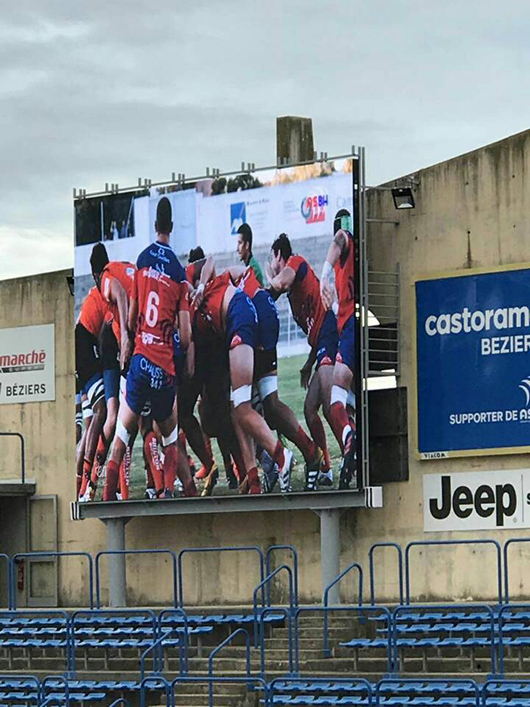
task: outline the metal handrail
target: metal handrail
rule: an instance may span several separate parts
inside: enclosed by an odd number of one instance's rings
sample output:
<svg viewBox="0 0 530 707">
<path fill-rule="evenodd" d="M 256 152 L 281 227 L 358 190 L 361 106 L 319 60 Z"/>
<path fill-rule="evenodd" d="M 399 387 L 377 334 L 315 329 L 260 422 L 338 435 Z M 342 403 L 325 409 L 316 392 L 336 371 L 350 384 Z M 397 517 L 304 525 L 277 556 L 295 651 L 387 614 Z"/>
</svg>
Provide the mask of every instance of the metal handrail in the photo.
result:
<svg viewBox="0 0 530 707">
<path fill-rule="evenodd" d="M 413 683 L 418 684 L 418 682 L 424 683 L 443 684 L 460 684 L 470 686 L 475 693 L 476 703 L 476 707 L 479 707 L 480 691 L 476 681 L 470 678 L 427 678 L 419 680 L 415 678 L 386 677 L 388 678 L 383 678 L 376 684 L 375 697 L 375 702 L 378 707 L 381 705 L 381 697 L 382 687 L 386 685 L 391 685 Z"/>
<path fill-rule="evenodd" d="M 69 683 L 67 678 L 63 676 L 58 675 L 56 676 L 47 676 L 42 680 L 41 685 L 41 696 L 44 700 L 46 697 L 46 684 L 52 681 L 58 681 L 64 684 L 64 691 L 65 703 L 66 707 L 69 707 L 70 703 L 70 688 Z M 49 699 L 57 699 L 51 697 Z"/>
<path fill-rule="evenodd" d="M 175 688 L 180 684 L 206 683 L 210 686 L 209 695 L 209 707 L 213 707 L 213 685 L 217 683 L 222 684 L 234 684 L 245 683 L 249 688 L 253 684 L 261 685 L 265 696 L 265 707 L 270 706 L 267 697 L 268 687 L 265 679 L 261 676 L 239 677 L 234 676 L 230 677 L 221 677 L 188 676 L 184 677 L 178 677 L 173 680 L 170 685 L 171 706 L 174 707 L 174 700 L 176 692 Z"/>
<path fill-rule="evenodd" d="M 161 610 L 158 616 L 158 632 L 161 633 L 163 629 L 163 617 L 167 615 L 168 616 L 174 615 L 183 617 L 183 625 L 185 637 L 184 646 L 184 665 L 183 674 L 187 674 L 189 669 L 189 624 L 186 611 L 182 608 L 176 607 L 177 608 Z M 180 648 L 179 650 L 179 665 L 180 663 Z"/>
<path fill-rule="evenodd" d="M 0 436 L 5 437 L 15 437 L 19 438 L 20 442 L 21 456 L 21 484 L 24 484 L 26 479 L 25 453 L 25 441 L 24 437 L 21 433 L 17 432 L 0 432 Z"/>
<path fill-rule="evenodd" d="M 361 565 L 357 562 L 353 562 L 331 582 L 327 585 L 324 591 L 324 606 L 328 606 L 328 599 L 329 591 L 337 584 L 353 569 L 357 569 L 359 576 L 359 586 L 358 590 L 359 596 L 359 606 L 362 606 L 363 602 L 363 570 Z"/>
<path fill-rule="evenodd" d="M 287 621 L 288 633 L 288 656 L 289 670 L 288 675 L 292 675 L 294 671 L 293 640 L 292 619 L 291 612 L 284 607 L 266 607 L 260 614 L 259 620 L 260 624 L 260 662 L 261 674 L 266 680 L 266 669 L 265 652 L 266 648 L 265 633 L 265 616 L 270 613 L 280 613 L 284 615 Z"/>
<path fill-rule="evenodd" d="M 298 558 L 298 554 L 296 550 L 292 545 L 286 544 L 277 544 L 269 547 L 266 553 L 265 559 L 266 561 L 266 574 L 269 575 L 271 571 L 271 557 L 272 553 L 282 549 L 291 552 L 293 560 L 294 593 L 294 600 L 295 606 L 298 606 L 299 601 L 298 592 L 299 587 L 298 578 L 298 569 L 299 565 Z M 270 585 L 267 594 L 267 598 L 268 606 L 270 606 Z"/>
<path fill-rule="evenodd" d="M 183 585 L 183 573 L 182 560 L 185 554 L 197 553 L 214 552 L 255 552 L 259 555 L 260 569 L 260 580 L 263 580 L 265 573 L 265 559 L 262 550 L 257 546 L 230 546 L 226 547 L 205 547 L 185 548 L 180 551 L 178 555 L 178 594 L 179 602 L 176 606 L 184 607 Z"/>
<path fill-rule="evenodd" d="M 146 616 L 150 618 L 150 623 L 153 628 L 153 636 L 157 636 L 157 620 L 154 611 L 147 609 L 97 609 L 86 610 L 78 610 L 73 612 L 70 618 L 70 640 L 71 644 L 70 653 L 70 675 L 75 676 L 77 663 L 75 635 L 76 619 L 82 616 L 102 616 Z"/>
<path fill-rule="evenodd" d="M 246 677 L 250 679 L 251 673 L 250 644 L 250 637 L 248 631 L 242 628 L 238 628 L 233 632 L 220 644 L 211 652 L 208 658 L 208 677 L 211 681 L 213 677 L 213 659 L 226 645 L 230 644 L 237 635 L 244 634 L 245 636 L 246 658 Z M 209 693 L 210 705 L 213 705 L 213 685 L 210 681 L 209 688 Z"/>
<path fill-rule="evenodd" d="M 12 587 L 11 574 L 12 569 L 11 566 L 11 558 L 5 553 L 0 553 L 0 558 L 4 558 L 6 560 L 7 572 L 7 597 L 8 609 L 13 609 Z"/>
<path fill-rule="evenodd" d="M 500 608 L 498 615 L 498 635 L 499 657 L 499 674 L 502 678 L 504 674 L 504 655 L 505 649 L 503 637 L 504 615 L 505 614 L 514 609 L 525 609 L 530 612 L 530 604 L 522 603 L 513 603 L 511 604 L 507 604 Z"/>
<path fill-rule="evenodd" d="M 270 682 L 267 687 L 267 693 L 266 704 L 273 705 L 274 703 L 274 694 L 277 685 L 281 685 L 284 683 L 290 683 L 295 684 L 301 682 L 307 682 L 307 678 L 301 678 L 277 677 Z M 373 691 L 372 684 L 365 678 L 353 676 L 354 677 L 348 676 L 347 682 L 352 683 L 358 683 L 366 687 L 369 707 L 373 704 Z M 340 682 L 344 682 L 345 678 L 336 679 L 336 677 L 332 678 L 326 677 L 311 677 L 309 681 L 313 684 L 327 684 L 334 681 Z"/>
<path fill-rule="evenodd" d="M 393 653 L 393 662 L 396 667 L 398 664 L 398 617 L 400 613 L 422 611 L 438 611 L 443 610 L 447 611 L 462 610 L 468 611 L 473 610 L 483 610 L 489 617 L 489 632 L 491 639 L 490 659 L 491 661 L 491 673 L 495 675 L 496 667 L 495 626 L 495 617 L 493 609 L 489 605 L 483 604 L 464 604 L 452 603 L 450 604 L 425 604 L 412 606 L 408 604 L 397 606 L 392 614 L 393 622 L 391 633 L 391 645 Z"/>
<path fill-rule="evenodd" d="M 386 547 L 393 547 L 397 550 L 398 556 L 399 589 L 399 596 L 400 604 L 403 604 L 403 555 L 401 547 L 397 542 L 380 542 L 376 543 L 371 546 L 368 554 L 369 558 L 369 570 L 370 592 L 370 602 L 373 606 L 375 603 L 375 589 L 374 566 L 373 554 L 377 548 Z"/>
<path fill-rule="evenodd" d="M 95 557 L 96 595 L 96 606 L 99 610 L 101 606 L 100 595 L 100 558 L 105 555 L 133 555 L 156 554 L 168 554 L 172 557 L 173 569 L 173 584 L 174 606 L 178 608 L 177 589 L 177 556 L 174 550 L 165 548 L 163 549 L 136 549 L 114 550 L 107 550 L 98 552 Z"/>
<path fill-rule="evenodd" d="M 412 547 L 427 546 L 471 545 L 478 544 L 483 544 L 492 545 L 496 548 L 497 562 L 497 574 L 498 598 L 499 604 L 502 604 L 502 556 L 500 544 L 496 540 L 488 539 L 468 539 L 463 540 L 436 540 L 414 541 L 408 543 L 405 549 L 405 603 L 410 605 L 410 551 Z"/>
<path fill-rule="evenodd" d="M 171 634 L 176 633 L 179 640 L 179 671 L 182 676 L 182 655 L 181 651 L 182 647 L 182 630 L 177 627 L 171 627 L 164 634 L 160 636 L 149 646 L 142 652 L 140 659 L 140 675 L 142 680 L 146 677 L 145 672 L 145 660 L 148 655 L 157 648 L 163 646 L 163 643 Z M 163 669 L 162 655 L 157 655 L 156 651 L 153 656 L 153 673 L 151 677 L 158 677 Z"/>
<path fill-rule="evenodd" d="M 295 607 L 293 599 L 293 570 L 287 565 L 281 565 L 258 584 L 253 591 L 253 606 L 254 628 L 254 644 L 257 648 L 258 642 L 258 613 L 257 596 L 259 591 L 261 590 L 263 602 L 263 591 L 265 586 L 269 585 L 272 579 L 282 571 L 286 571 L 288 573 L 289 581 L 289 608 L 291 616 Z"/>
<path fill-rule="evenodd" d="M 12 586 L 11 593 L 12 608 L 16 610 L 17 606 L 15 580 L 15 563 L 21 559 L 43 558 L 48 557 L 54 558 L 69 557 L 83 557 L 88 560 L 89 578 L 89 596 L 90 608 L 92 609 L 94 604 L 93 599 L 94 591 L 93 560 L 91 554 L 87 552 L 77 551 L 73 552 L 67 551 L 39 551 L 37 552 L 29 552 L 17 553 L 11 557 L 11 565 L 10 578 Z"/>
<path fill-rule="evenodd" d="M 159 684 L 163 687 L 166 697 L 166 705 L 169 705 L 170 693 L 171 685 L 164 677 L 160 676 L 149 676 L 144 678 L 140 682 L 140 703 L 141 707 L 146 707 L 145 702 L 145 686 L 151 683 Z"/>
<path fill-rule="evenodd" d="M 481 695 L 481 703 L 484 707 L 487 704 L 486 701 L 489 685 L 496 684 L 505 686 L 514 685 L 519 685 L 523 684 L 530 685 L 530 681 L 523 679 L 511 679 L 497 678 L 493 677 L 488 679 L 484 682 L 480 691 Z"/>
<path fill-rule="evenodd" d="M 113 701 L 109 707 L 118 707 L 118 705 L 124 705 L 127 707 L 129 707 L 129 701 L 124 698 L 119 698 L 114 701 L 114 703 Z"/>
</svg>

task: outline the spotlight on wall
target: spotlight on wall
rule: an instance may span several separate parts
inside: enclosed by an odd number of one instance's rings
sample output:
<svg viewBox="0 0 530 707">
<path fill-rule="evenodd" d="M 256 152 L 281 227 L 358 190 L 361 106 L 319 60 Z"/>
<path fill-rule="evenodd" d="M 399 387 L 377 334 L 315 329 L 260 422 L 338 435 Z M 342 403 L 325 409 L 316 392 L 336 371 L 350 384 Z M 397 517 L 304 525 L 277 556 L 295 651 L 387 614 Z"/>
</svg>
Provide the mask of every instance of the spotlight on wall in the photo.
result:
<svg viewBox="0 0 530 707">
<path fill-rule="evenodd" d="M 412 189 L 411 187 L 397 187 L 391 189 L 395 208 L 399 210 L 404 209 L 411 209 L 415 208 L 415 204 Z"/>
</svg>

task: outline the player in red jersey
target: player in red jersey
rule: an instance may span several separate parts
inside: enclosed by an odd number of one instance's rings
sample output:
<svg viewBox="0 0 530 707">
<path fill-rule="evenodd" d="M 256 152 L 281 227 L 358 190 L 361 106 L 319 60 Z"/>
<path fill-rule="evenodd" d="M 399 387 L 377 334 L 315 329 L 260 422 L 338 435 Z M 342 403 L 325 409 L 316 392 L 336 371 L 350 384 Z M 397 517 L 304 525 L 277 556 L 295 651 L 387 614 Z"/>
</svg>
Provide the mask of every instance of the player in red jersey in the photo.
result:
<svg viewBox="0 0 530 707">
<path fill-rule="evenodd" d="M 183 267 L 169 245 L 169 238 L 173 227 L 170 201 L 163 196 L 158 203 L 155 226 L 157 241 L 146 248 L 138 257 L 128 322 L 129 331 L 135 332 L 135 348 L 127 376 L 126 395 L 120 406 L 116 434 L 108 467 L 103 500 L 115 500 L 118 481 L 118 471 L 131 436 L 135 434 L 140 416 L 146 403 L 150 400 L 152 416 L 160 429 L 164 454 L 164 497 L 172 498 L 177 473 L 187 496 L 196 496 L 197 492 L 185 457 L 178 452 L 178 431 L 175 394 L 174 332 L 178 330 L 181 348 L 187 350 L 191 336 L 188 301 L 188 288 Z"/>
<path fill-rule="evenodd" d="M 251 402 L 254 371 L 254 352 L 257 343 L 258 321 L 256 310 L 250 298 L 245 293 L 234 286 L 228 271 L 216 276 L 213 260 L 209 257 L 205 263 L 201 264 L 200 281 L 196 291 L 194 301 L 208 319 L 216 332 L 224 334 L 229 353 L 229 363 L 232 393 L 233 417 L 241 449 L 245 470 L 238 469 L 240 473 L 247 472 L 240 486 L 241 493 L 261 493 L 261 489 L 252 439 L 269 453 L 278 466 L 282 487 L 289 488 L 292 452 L 284 447 L 281 441 L 276 439 L 266 422 L 252 407 Z"/>
<path fill-rule="evenodd" d="M 106 416 L 102 364 L 98 339 L 104 324 L 106 310 L 106 306 L 98 289 L 94 286 L 89 292 L 81 307 L 75 331 L 76 374 L 80 390 L 85 393 L 88 405 L 91 411 L 90 423 L 86 431 L 84 440 L 78 451 L 77 466 L 77 489 L 78 499 L 83 496 L 90 478 L 96 447 Z"/>
<path fill-rule="evenodd" d="M 355 426 L 348 414 L 348 397 L 352 390 L 355 349 L 354 322 L 354 242 L 352 233 L 350 213 L 344 209 L 337 211 L 334 221 L 334 238 L 328 250 L 321 277 L 321 294 L 323 303 L 327 310 L 331 310 L 335 296 L 335 285 L 338 302 L 338 319 L 339 345 L 334 369 L 330 411 L 331 423 L 335 435 L 340 442 L 343 455 L 340 476 L 339 489 L 358 488 L 355 445 Z"/>
<path fill-rule="evenodd" d="M 284 232 L 272 243 L 269 281 L 271 290 L 277 297 L 283 293 L 288 293 L 291 308 L 294 319 L 307 336 L 311 351 L 307 361 L 301 372 L 301 382 L 304 387 L 308 386 L 304 407 L 305 418 L 314 441 L 324 454 L 324 473 L 314 472 L 307 480 L 307 490 L 315 489 L 318 484 L 328 486 L 332 484 L 331 463 L 324 428 L 318 413 L 321 404 L 327 421 L 331 424 L 329 408 L 335 358 L 337 352 L 338 336 L 335 315 L 324 308 L 320 294 L 320 283 L 310 265 L 302 256 L 293 254 L 288 236 Z M 310 377 L 315 363 L 316 367 L 314 375 Z"/>
<path fill-rule="evenodd" d="M 234 282 L 251 298 L 258 315 L 258 343 L 255 355 L 255 370 L 254 375 L 266 420 L 269 426 L 295 444 L 302 453 L 306 466 L 306 490 L 313 490 L 314 486 L 311 481 L 320 471 L 322 460 L 322 453 L 313 441 L 304 431 L 290 408 L 278 397 L 277 347 L 279 336 L 279 319 L 276 306 L 271 296 L 260 284 L 253 267 L 232 266 L 229 271 Z M 289 490 L 283 487 L 283 491 Z"/>
</svg>

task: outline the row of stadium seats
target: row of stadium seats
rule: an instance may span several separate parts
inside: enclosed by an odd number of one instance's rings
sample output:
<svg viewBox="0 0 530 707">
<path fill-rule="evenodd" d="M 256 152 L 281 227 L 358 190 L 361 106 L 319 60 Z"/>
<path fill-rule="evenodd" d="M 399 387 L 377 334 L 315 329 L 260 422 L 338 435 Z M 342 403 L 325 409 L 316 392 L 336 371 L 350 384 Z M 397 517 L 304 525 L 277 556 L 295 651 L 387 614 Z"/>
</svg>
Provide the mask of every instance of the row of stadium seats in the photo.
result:
<svg viewBox="0 0 530 707">
<path fill-rule="evenodd" d="M 267 683 L 251 677 L 242 679 L 231 678 L 203 679 L 199 682 L 209 690 L 216 683 L 245 683 L 250 692 L 257 692 L 261 703 L 267 707 L 274 705 L 366 706 L 421 707 L 527 707 L 530 703 L 530 681 L 508 681 L 493 679 L 481 684 L 472 679 L 405 680 L 386 678 L 374 683 L 362 678 L 335 680 L 323 677 L 310 680 L 291 678 L 280 678 Z M 180 678 L 170 681 L 160 678 L 146 680 L 140 683 L 121 681 L 90 681 L 68 680 L 49 676 L 41 682 L 35 677 L 12 677 L 0 676 L 0 705 L 50 704 L 52 700 L 57 704 L 72 705 L 83 704 L 110 705 L 112 697 L 117 694 L 127 695 L 130 699 L 139 694 L 142 703 L 151 702 L 152 696 L 159 695 L 157 704 L 169 707 L 182 695 L 182 686 L 191 684 Z M 208 692 L 204 691 L 204 704 L 214 704 L 214 699 L 208 700 Z M 127 697 L 114 698 L 113 706 L 121 701 L 127 703 Z"/>
</svg>

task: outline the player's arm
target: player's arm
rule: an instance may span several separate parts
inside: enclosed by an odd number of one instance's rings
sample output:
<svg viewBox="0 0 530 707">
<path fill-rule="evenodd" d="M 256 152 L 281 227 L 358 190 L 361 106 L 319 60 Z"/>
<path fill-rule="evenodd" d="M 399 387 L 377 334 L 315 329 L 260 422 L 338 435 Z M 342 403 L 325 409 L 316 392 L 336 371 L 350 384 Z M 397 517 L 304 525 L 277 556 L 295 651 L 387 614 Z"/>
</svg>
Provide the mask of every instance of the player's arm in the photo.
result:
<svg viewBox="0 0 530 707">
<path fill-rule="evenodd" d="M 180 346 L 183 351 L 187 351 L 190 345 L 191 339 L 191 328 L 189 312 L 187 309 L 180 309 L 177 316 L 177 323 L 179 334 Z"/>
<path fill-rule="evenodd" d="M 225 270 L 228 271 L 233 282 L 237 284 L 241 279 L 244 275 L 247 269 L 246 266 L 237 265 L 233 265 Z"/>
<path fill-rule="evenodd" d="M 112 278 L 109 289 L 109 301 L 115 303 L 117 307 L 120 319 L 121 342 L 120 343 L 120 365 L 123 370 L 131 354 L 132 349 L 131 342 L 129 337 L 128 328 L 129 309 L 127 296 L 125 290 L 116 278 Z"/>
<path fill-rule="evenodd" d="M 323 267 L 320 282 L 320 289 L 322 301 L 326 309 L 331 309 L 333 302 L 336 298 L 336 293 L 334 271 L 334 266 L 338 261 L 347 245 L 347 235 L 345 231 L 340 229 L 335 235 L 329 247 L 327 255 Z"/>
<path fill-rule="evenodd" d="M 138 302 L 136 298 L 131 298 L 129 305 L 128 326 L 129 330 L 133 335 L 136 329 L 138 315 Z"/>
<path fill-rule="evenodd" d="M 205 287 L 208 282 L 216 276 L 214 261 L 212 257 L 208 256 L 209 257 L 202 261 L 197 261 L 196 265 L 200 264 L 200 276 L 199 283 L 194 296 L 193 302 L 196 307 L 199 307 L 202 301 Z"/>
<path fill-rule="evenodd" d="M 270 289 L 279 295 L 289 291 L 295 280 L 296 274 L 294 269 L 289 266 L 285 266 L 279 274 L 269 279 Z"/>
</svg>

